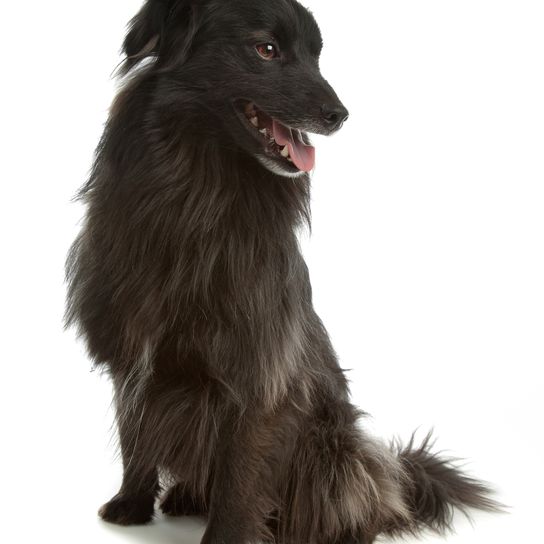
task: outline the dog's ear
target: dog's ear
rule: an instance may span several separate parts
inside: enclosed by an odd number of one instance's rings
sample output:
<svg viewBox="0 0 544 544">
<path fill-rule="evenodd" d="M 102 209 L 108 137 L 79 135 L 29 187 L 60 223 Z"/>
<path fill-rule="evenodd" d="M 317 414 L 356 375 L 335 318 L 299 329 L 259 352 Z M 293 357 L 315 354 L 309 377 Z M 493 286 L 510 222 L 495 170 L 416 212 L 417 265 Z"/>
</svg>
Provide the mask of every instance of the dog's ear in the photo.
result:
<svg viewBox="0 0 544 544">
<path fill-rule="evenodd" d="M 165 57 L 175 49 L 177 58 L 181 55 L 186 55 L 197 30 L 196 17 L 199 5 L 204 2 L 197 0 L 147 0 L 140 11 L 129 23 L 129 30 L 123 44 L 123 51 L 126 56 L 121 72 L 126 73 L 143 59 L 150 56 Z"/>
</svg>

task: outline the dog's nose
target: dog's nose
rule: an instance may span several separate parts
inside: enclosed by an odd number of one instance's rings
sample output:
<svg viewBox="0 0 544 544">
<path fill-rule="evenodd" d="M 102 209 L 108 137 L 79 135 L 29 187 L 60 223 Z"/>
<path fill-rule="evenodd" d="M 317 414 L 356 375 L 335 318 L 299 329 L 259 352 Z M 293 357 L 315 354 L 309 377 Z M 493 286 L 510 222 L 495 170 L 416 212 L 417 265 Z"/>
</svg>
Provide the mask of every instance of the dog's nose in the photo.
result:
<svg viewBox="0 0 544 544">
<path fill-rule="evenodd" d="M 327 127 L 333 132 L 340 129 L 349 116 L 348 110 L 340 103 L 336 103 L 334 104 L 325 104 L 321 107 L 322 115 L 324 121 Z"/>
</svg>

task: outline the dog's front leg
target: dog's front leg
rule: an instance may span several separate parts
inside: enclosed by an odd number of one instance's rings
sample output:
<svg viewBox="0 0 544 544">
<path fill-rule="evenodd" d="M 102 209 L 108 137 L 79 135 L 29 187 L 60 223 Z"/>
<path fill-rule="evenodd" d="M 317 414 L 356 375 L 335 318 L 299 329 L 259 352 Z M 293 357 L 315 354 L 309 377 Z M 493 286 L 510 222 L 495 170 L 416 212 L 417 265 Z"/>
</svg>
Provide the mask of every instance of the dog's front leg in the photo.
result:
<svg viewBox="0 0 544 544">
<path fill-rule="evenodd" d="M 276 437 L 276 430 L 280 420 L 279 416 L 268 416 L 254 412 L 234 418 L 223 426 L 220 432 L 214 478 L 210 501 L 210 509 L 207 528 L 201 544 L 240 544 L 262 540 L 266 532 L 266 517 L 273 508 L 273 491 L 277 476 L 271 468 L 281 454 L 282 447 Z"/>
<path fill-rule="evenodd" d="M 118 402 L 116 418 L 118 423 L 119 439 L 123 464 L 123 479 L 121 488 L 116 496 L 100 508 L 99 515 L 104 521 L 122 525 L 133 525 L 146 524 L 152 520 L 154 513 L 154 502 L 159 490 L 159 485 L 157 469 L 149 460 L 145 450 L 142 446 L 141 429 L 144 413 L 144 406 L 126 408 L 122 401 Z M 118 392 L 118 397 L 122 400 L 122 394 Z"/>
</svg>

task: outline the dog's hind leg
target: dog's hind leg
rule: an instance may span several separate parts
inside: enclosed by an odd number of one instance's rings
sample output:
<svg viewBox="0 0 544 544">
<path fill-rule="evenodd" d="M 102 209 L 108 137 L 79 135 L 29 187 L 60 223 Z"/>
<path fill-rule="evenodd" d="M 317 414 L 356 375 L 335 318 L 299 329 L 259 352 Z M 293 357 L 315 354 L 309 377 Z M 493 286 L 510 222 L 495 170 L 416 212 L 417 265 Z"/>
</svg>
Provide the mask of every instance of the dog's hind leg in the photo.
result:
<svg viewBox="0 0 544 544">
<path fill-rule="evenodd" d="M 166 515 L 171 516 L 193 516 L 205 515 L 207 511 L 206 501 L 203 497 L 197 496 L 190 492 L 187 485 L 183 483 L 177 483 L 170 488 L 162 500 L 160 506 L 161 511 Z"/>
<path fill-rule="evenodd" d="M 387 447 L 365 435 L 357 425 L 358 411 L 346 399 L 336 399 L 323 392 L 322 405 L 316 404 L 312 415 L 307 420 L 298 440 L 289 471 L 289 478 L 283 490 L 283 507 L 279 532 L 285 542 L 311 542 L 317 544 L 372 544 L 377 533 L 397 520 L 408 517 L 409 513 L 403 499 L 402 470 L 400 464 Z"/>
</svg>

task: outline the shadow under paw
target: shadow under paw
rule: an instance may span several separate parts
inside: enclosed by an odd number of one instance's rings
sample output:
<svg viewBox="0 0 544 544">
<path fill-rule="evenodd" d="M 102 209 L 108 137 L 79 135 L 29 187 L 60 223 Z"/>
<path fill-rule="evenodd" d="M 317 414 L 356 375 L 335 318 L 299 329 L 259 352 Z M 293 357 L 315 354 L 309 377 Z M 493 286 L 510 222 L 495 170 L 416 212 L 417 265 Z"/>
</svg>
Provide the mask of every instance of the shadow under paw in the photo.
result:
<svg viewBox="0 0 544 544">
<path fill-rule="evenodd" d="M 120 494 L 101 507 L 98 513 L 101 518 L 107 522 L 125 526 L 134 525 L 143 525 L 152 521 L 154 513 L 154 501 L 153 497 L 130 497 Z"/>
</svg>

